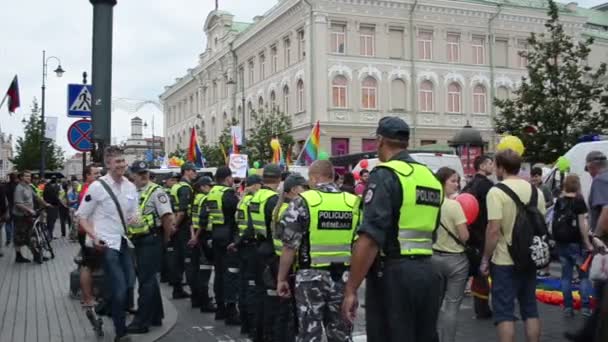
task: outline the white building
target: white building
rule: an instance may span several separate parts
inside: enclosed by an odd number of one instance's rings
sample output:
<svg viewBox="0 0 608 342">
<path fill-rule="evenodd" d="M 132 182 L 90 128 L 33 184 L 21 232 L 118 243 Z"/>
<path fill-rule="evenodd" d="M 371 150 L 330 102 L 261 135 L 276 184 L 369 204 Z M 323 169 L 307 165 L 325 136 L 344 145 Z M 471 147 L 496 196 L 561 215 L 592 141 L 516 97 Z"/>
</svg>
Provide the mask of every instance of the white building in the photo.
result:
<svg viewBox="0 0 608 342">
<path fill-rule="evenodd" d="M 496 138 L 492 128 L 492 118 L 497 113 L 490 99 L 508 97 L 521 81 L 527 61 L 517 54 L 526 47 L 526 39 L 531 32 L 543 32 L 547 13 L 544 0 L 365 0 L 280 0 L 263 15 L 254 17 L 251 24 L 235 22 L 231 13 L 213 10 L 203 23 L 207 44 L 196 65 L 161 93 L 167 153 L 187 146 L 189 128 L 199 126 L 209 141 L 214 142 L 233 116 L 250 128 L 252 111 L 274 108 L 293 116 L 293 136 L 302 145 L 313 123 L 320 119 L 322 129 L 321 146 L 334 156 L 375 149 L 374 131 L 379 119 L 386 115 L 396 115 L 406 120 L 412 127 L 411 145 L 446 144 L 456 131 L 469 122 L 483 133 L 484 138 L 491 146 Z M 608 4 L 585 10 L 571 3 L 562 7 L 561 19 L 568 34 L 581 38 L 592 36 L 596 39 L 590 62 L 595 66 L 608 59 Z"/>
<path fill-rule="evenodd" d="M 13 157 L 13 138 L 11 134 L 0 133 L 0 179 L 6 180 L 8 176 L 13 170 L 13 165 L 11 161 Z"/>
<path fill-rule="evenodd" d="M 164 141 L 163 137 L 154 136 L 150 138 L 144 138 L 144 123 L 142 119 L 136 116 L 131 121 L 131 135 L 122 146 L 124 148 L 125 160 L 129 165 L 137 160 L 146 160 L 146 153 L 152 153 L 152 155 L 156 157 L 162 154 L 164 147 Z"/>
<path fill-rule="evenodd" d="M 74 175 L 77 179 L 82 180 L 83 174 L 83 154 L 79 152 L 73 155 L 69 158 L 64 161 L 64 166 L 63 173 L 66 178 L 71 179 Z M 86 165 L 91 162 L 91 154 L 87 153 Z"/>
</svg>

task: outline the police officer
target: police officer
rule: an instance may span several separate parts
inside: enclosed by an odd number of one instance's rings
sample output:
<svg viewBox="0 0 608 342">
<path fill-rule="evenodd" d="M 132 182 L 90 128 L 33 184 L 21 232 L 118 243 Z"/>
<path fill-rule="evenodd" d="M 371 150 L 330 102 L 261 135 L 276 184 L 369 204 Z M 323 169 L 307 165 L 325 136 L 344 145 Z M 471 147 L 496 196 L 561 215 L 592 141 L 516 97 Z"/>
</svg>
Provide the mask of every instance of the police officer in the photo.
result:
<svg viewBox="0 0 608 342">
<path fill-rule="evenodd" d="M 212 299 L 209 295 L 209 282 L 213 268 L 211 244 L 211 237 L 208 227 L 201 225 L 201 215 L 204 202 L 213 186 L 213 180 L 207 176 L 202 176 L 195 184 L 195 189 L 196 193 L 192 209 L 192 222 L 191 239 L 187 245 L 193 250 L 190 265 L 186 270 L 188 277 L 192 283 L 190 285 L 192 293 L 191 298 L 192 308 L 200 307 L 200 312 L 207 313 L 215 312 L 216 309 Z"/>
<path fill-rule="evenodd" d="M 249 229 L 249 218 L 248 207 L 251 200 L 257 191 L 261 189 L 262 185 L 262 178 L 256 174 L 248 176 L 245 180 L 245 187 L 243 196 L 237 207 L 236 218 L 239 235 L 233 246 L 228 246 L 237 248 L 240 262 L 240 281 L 239 306 L 241 321 L 241 333 L 253 335 L 257 329 L 254 329 L 255 323 L 255 313 L 257 309 L 255 300 L 256 296 L 255 289 L 256 269 L 255 256 L 257 252 L 255 243 L 254 236 Z"/>
<path fill-rule="evenodd" d="M 162 259 L 160 281 L 162 283 L 167 283 L 169 280 L 169 269 L 168 262 L 167 247 L 168 241 L 162 240 Z M 168 177 L 164 182 L 164 190 L 170 199 L 171 194 L 171 190 L 172 186 L 178 182 L 181 177 L 180 173 L 175 172 L 171 172 Z"/>
<path fill-rule="evenodd" d="M 440 276 L 434 271 L 431 263 L 433 232 L 437 227 L 443 195 L 441 185 L 429 168 L 413 161 L 407 152 L 409 136 L 409 127 L 402 119 L 395 117 L 385 117 L 380 120 L 377 130 L 378 157 L 382 163 L 372 171 L 364 197 L 363 221 L 357 232 L 358 238 L 354 247 L 349 279 L 345 291 L 345 297 L 342 310 L 345 319 L 354 321 L 357 305 L 357 290 L 366 275 L 366 319 L 367 339 L 371 342 L 385 341 L 389 342 L 404 341 L 429 342 L 437 340 L 436 327 L 440 305 Z"/>
<path fill-rule="evenodd" d="M 299 322 L 297 341 L 323 341 L 325 333 L 328 342 L 351 341 L 352 327 L 340 317 L 340 309 L 345 281 L 348 276 L 347 269 L 350 262 L 352 237 L 360 216 L 358 196 L 342 192 L 334 182 L 334 173 L 332 164 L 327 159 L 313 162 L 309 169 L 309 185 L 315 189 L 302 192 L 297 199 L 292 200 L 281 221 L 283 249 L 280 259 L 280 263 L 277 288 L 281 297 L 288 298 L 291 294 L 288 278 L 289 272 L 297 253 L 298 269 L 295 282 L 295 297 Z"/>
<path fill-rule="evenodd" d="M 158 326 L 162 324 L 162 319 L 164 315 L 159 284 L 156 276 L 160 269 L 162 250 L 162 239 L 168 240 L 174 228 L 174 218 L 169 197 L 160 186 L 150 181 L 150 176 L 147 163 L 143 161 L 135 161 L 130 168 L 131 173 L 139 194 L 139 205 L 140 223 L 136 225 L 128 225 L 129 238 L 135 246 L 135 259 L 137 267 L 136 271 L 139 287 L 138 309 L 133 320 L 127 328 L 127 332 L 133 334 L 147 333 L 150 326 Z"/>
<path fill-rule="evenodd" d="M 175 215 L 177 231 L 170 240 L 167 248 L 170 276 L 170 283 L 173 287 L 173 299 L 189 298 L 190 294 L 183 290 L 182 285 L 185 263 L 191 262 L 191 250 L 186 246 L 191 237 L 191 206 L 193 199 L 193 190 L 191 185 L 197 176 L 195 164 L 188 162 L 181 166 L 181 173 L 182 177 L 181 181 L 173 185 L 171 189 L 171 198 Z"/>
<path fill-rule="evenodd" d="M 278 195 L 277 190 L 281 181 L 282 172 L 279 166 L 275 164 L 267 164 L 263 170 L 263 185 L 250 201 L 247 209 L 249 222 L 248 227 L 250 234 L 253 238 L 256 250 L 255 257 L 255 281 L 256 287 L 254 299 L 254 304 L 256 308 L 254 324 L 252 333 L 254 341 L 272 341 L 272 325 L 277 313 L 273 304 L 279 300 L 276 291 L 276 281 L 271 273 L 272 264 L 275 257 L 271 230 L 272 214 L 278 201 Z"/>
<path fill-rule="evenodd" d="M 239 200 L 233 187 L 234 183 L 231 169 L 224 166 L 217 169 L 215 177 L 216 184 L 211 190 L 205 202 L 201 216 L 201 225 L 206 226 L 211 223 L 211 230 L 214 266 L 215 272 L 214 289 L 217 306 L 215 320 L 224 320 L 227 325 L 240 325 L 240 319 L 237 307 L 237 300 L 239 288 L 239 266 L 238 255 L 232 251 L 228 251 L 228 245 L 234 242 L 238 234 L 235 216 Z"/>
</svg>

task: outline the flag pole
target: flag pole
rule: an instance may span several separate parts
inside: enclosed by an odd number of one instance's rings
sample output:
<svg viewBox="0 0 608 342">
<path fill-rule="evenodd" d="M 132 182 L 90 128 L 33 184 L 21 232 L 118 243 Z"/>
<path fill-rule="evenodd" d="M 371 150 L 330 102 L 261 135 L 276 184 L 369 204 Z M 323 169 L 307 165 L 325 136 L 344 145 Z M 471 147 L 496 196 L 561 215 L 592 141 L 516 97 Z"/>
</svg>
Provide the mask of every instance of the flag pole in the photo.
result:
<svg viewBox="0 0 608 342">
<path fill-rule="evenodd" d="M 313 126 L 310 133 L 303 146 L 303 148 L 300 152 L 297 159 L 296 160 L 296 165 L 297 165 L 303 152 L 304 152 L 305 148 L 307 145 L 312 136 L 314 130 L 318 122 L 317 120 Z M 317 151 L 317 155 L 318 153 L 320 151 Z"/>
<path fill-rule="evenodd" d="M 0 103 L 0 109 L 2 106 L 5 102 L 8 96 L 8 91 L 4 96 L 1 102 Z"/>
</svg>

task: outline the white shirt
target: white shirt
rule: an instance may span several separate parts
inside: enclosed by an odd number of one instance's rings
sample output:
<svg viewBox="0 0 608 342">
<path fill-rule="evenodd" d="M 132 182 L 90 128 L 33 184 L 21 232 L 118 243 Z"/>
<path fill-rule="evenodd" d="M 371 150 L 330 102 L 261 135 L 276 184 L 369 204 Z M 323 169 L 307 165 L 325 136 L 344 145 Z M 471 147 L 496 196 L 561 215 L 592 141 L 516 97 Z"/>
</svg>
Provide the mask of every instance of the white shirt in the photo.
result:
<svg viewBox="0 0 608 342">
<path fill-rule="evenodd" d="M 121 239 L 126 236 L 124 228 L 116 207 L 115 203 L 100 182 L 96 181 L 89 186 L 88 191 L 81 204 L 76 214 L 78 217 L 87 219 L 93 224 L 97 237 L 105 242 L 109 248 L 116 250 L 120 250 L 121 244 Z M 130 182 L 124 177 L 121 182 L 116 182 L 111 176 L 107 175 L 100 178 L 107 183 L 114 193 L 119 202 L 126 222 L 137 215 L 138 207 L 138 196 L 136 188 L 134 184 Z M 90 237 L 87 235 L 87 242 L 90 243 Z"/>
</svg>

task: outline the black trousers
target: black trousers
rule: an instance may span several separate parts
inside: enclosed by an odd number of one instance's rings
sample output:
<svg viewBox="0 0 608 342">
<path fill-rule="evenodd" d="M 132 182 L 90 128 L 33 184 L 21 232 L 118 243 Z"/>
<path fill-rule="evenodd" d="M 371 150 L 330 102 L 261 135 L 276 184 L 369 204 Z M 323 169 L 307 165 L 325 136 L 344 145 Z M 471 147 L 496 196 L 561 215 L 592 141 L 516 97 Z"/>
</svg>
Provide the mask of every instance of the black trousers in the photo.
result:
<svg viewBox="0 0 608 342">
<path fill-rule="evenodd" d="M 61 206 L 59 208 L 59 215 L 60 221 L 62 238 L 66 236 L 66 227 L 70 228 L 71 222 L 69 208 L 68 208 Z"/>
<path fill-rule="evenodd" d="M 238 298 L 240 277 L 239 272 L 239 259 L 237 253 L 231 253 L 227 251 L 227 241 L 219 241 L 214 239 L 212 244 L 213 248 L 213 255 L 215 275 L 214 282 L 214 290 L 216 301 L 219 307 L 225 304 L 237 304 Z"/>
<path fill-rule="evenodd" d="M 58 218 L 59 214 L 59 208 L 57 207 L 50 207 L 46 209 L 47 215 L 47 228 L 49 239 L 52 239 L 56 222 Z"/>
<path fill-rule="evenodd" d="M 430 258 L 414 259 L 404 259 L 385 260 L 381 278 L 376 270 L 372 269 L 367 277 L 366 294 L 366 329 L 368 342 L 438 342 L 436 326 L 441 303 L 441 278 L 432 265 Z"/>
<path fill-rule="evenodd" d="M 169 272 L 169 283 L 176 289 L 181 288 L 185 269 L 185 260 L 187 252 L 187 243 L 190 237 L 190 230 L 183 227 L 179 227 L 177 232 L 173 235 L 167 245 L 166 255 L 168 260 Z"/>
</svg>

